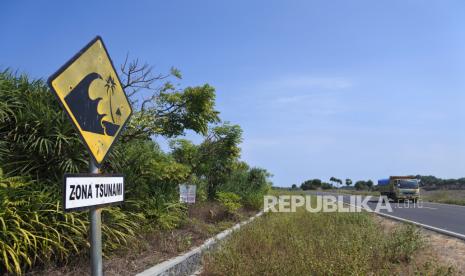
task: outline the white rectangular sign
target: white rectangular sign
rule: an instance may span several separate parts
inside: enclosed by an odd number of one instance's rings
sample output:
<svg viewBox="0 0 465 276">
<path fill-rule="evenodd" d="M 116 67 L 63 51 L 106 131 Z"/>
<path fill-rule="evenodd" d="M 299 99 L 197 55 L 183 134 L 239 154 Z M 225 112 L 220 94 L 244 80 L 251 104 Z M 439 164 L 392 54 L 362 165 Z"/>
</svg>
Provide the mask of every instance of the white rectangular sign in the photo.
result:
<svg viewBox="0 0 465 276">
<path fill-rule="evenodd" d="M 179 185 L 180 201 L 180 202 L 187 203 L 195 203 L 196 195 L 196 185 Z"/>
<path fill-rule="evenodd" d="M 66 174 L 64 178 L 64 189 L 63 193 L 64 199 L 64 207 L 65 211 L 80 209 L 84 209 L 88 207 L 118 203 L 123 202 L 124 200 L 124 177 L 121 175 L 106 175 L 84 174 Z"/>
</svg>

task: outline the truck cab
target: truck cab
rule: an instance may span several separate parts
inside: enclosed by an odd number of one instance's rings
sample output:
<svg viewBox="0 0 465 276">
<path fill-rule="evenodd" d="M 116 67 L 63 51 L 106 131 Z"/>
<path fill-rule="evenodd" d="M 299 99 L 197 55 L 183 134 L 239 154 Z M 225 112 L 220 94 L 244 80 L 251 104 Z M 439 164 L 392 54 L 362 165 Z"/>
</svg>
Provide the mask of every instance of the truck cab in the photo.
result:
<svg viewBox="0 0 465 276">
<path fill-rule="evenodd" d="M 414 177 L 410 176 L 392 176 L 387 179 L 383 179 L 378 181 L 378 188 L 382 196 L 386 196 L 390 199 L 397 201 L 411 200 L 415 202 L 418 200 L 420 193 L 419 188 L 419 184 L 420 180 Z"/>
</svg>

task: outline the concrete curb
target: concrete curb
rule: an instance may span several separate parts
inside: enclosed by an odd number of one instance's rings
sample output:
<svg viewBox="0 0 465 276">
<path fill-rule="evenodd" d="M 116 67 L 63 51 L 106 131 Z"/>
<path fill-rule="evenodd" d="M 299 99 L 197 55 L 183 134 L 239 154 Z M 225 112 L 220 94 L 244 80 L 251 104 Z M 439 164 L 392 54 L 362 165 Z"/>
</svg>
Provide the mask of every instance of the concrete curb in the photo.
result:
<svg viewBox="0 0 465 276">
<path fill-rule="evenodd" d="M 255 219 L 263 215 L 263 211 L 262 211 L 245 221 L 241 222 L 226 230 L 207 240 L 200 246 L 195 248 L 188 252 L 158 264 L 136 275 L 137 276 L 156 276 L 161 275 L 165 276 L 170 275 L 190 275 L 198 271 L 201 266 L 202 257 L 205 252 L 212 249 L 217 246 L 218 242 L 226 238 L 233 232 L 239 229 L 243 226 L 251 222 Z"/>
</svg>

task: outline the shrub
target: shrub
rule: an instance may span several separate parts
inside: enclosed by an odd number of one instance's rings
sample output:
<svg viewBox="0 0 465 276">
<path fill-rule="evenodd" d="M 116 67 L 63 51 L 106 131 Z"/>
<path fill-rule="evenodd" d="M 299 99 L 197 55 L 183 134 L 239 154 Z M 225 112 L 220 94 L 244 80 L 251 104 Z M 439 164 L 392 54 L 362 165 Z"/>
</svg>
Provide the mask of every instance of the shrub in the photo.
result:
<svg viewBox="0 0 465 276">
<path fill-rule="evenodd" d="M 237 210 L 242 207 L 240 203 L 241 198 L 237 194 L 230 192 L 217 192 L 216 196 L 218 201 L 227 209 L 228 213 L 232 214 L 232 215 L 236 214 Z"/>
<path fill-rule="evenodd" d="M 109 171 L 116 171 L 124 174 L 126 179 L 127 185 L 126 189 L 128 199 L 143 202 L 147 199 L 149 200 L 154 197 L 158 198 L 160 202 L 176 202 L 178 199 L 178 184 L 184 182 L 188 178 L 190 170 L 188 166 L 176 162 L 172 157 L 161 150 L 158 144 L 150 140 L 134 140 L 125 144 L 120 143 L 115 147 L 113 156 L 106 168 Z M 147 206 L 140 205 L 141 209 L 137 209 L 143 211 Z"/>
<path fill-rule="evenodd" d="M 64 261 L 71 255 L 84 254 L 89 246 L 87 239 L 88 219 L 87 213 L 83 212 L 64 213 L 60 202 L 55 192 L 45 186 L 40 189 L 35 189 L 35 185 L 31 182 L 19 177 L 4 177 L 0 171 L 0 257 L 0 272 L 8 272 L 16 274 L 20 274 L 35 264 L 41 264 L 52 261 Z M 127 243 L 130 238 L 135 236 L 136 230 L 143 221 L 143 217 L 130 213 L 124 213 L 117 207 L 104 209 L 102 229 L 105 246 L 104 250 L 108 252 Z"/>
<path fill-rule="evenodd" d="M 61 182 L 63 173 L 72 173 L 87 171 L 87 156 L 84 147 L 71 123 L 56 101 L 43 81 L 31 81 L 25 76 L 16 77 L 7 71 L 0 73 L 0 131 L 0 162 L 6 175 L 27 175 L 39 180 L 57 184 Z"/>
<path fill-rule="evenodd" d="M 144 204 L 145 212 L 146 216 L 149 221 L 154 222 L 148 227 L 154 227 L 165 230 L 172 230 L 179 226 L 186 220 L 187 216 L 187 207 L 183 204 L 179 202 L 170 203 L 161 201 L 161 200 L 154 197 L 146 200 Z"/>
<path fill-rule="evenodd" d="M 421 248 L 425 246 L 425 241 L 422 237 L 420 230 L 415 226 L 411 224 L 407 224 L 395 229 L 394 233 L 393 233 L 391 238 L 386 246 L 387 253 L 389 251 L 391 261 L 396 262 L 400 262 L 402 261 L 409 262 L 416 251 Z"/>
<path fill-rule="evenodd" d="M 225 192 L 231 192 L 241 196 L 241 202 L 244 206 L 255 209 L 261 208 L 263 197 L 269 190 L 271 186 L 267 179 L 269 176 L 265 169 L 255 168 L 250 169 L 245 163 L 239 163 L 233 172 L 229 177 L 225 183 L 219 186 L 219 190 Z"/>
</svg>

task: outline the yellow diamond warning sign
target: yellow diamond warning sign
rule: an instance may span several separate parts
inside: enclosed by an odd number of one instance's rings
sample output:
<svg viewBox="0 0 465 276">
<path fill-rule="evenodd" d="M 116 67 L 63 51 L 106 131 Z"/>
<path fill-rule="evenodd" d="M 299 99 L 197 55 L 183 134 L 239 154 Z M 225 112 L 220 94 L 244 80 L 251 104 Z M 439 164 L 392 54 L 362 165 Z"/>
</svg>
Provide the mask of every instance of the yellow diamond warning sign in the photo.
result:
<svg viewBox="0 0 465 276">
<path fill-rule="evenodd" d="M 51 89 L 56 95 L 59 101 L 77 129 L 96 163 L 101 164 L 132 113 L 132 109 L 101 37 L 96 37 L 57 72 L 49 78 L 48 83 Z"/>
</svg>

